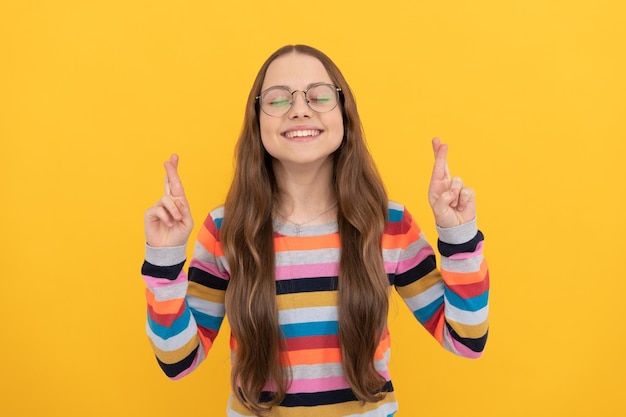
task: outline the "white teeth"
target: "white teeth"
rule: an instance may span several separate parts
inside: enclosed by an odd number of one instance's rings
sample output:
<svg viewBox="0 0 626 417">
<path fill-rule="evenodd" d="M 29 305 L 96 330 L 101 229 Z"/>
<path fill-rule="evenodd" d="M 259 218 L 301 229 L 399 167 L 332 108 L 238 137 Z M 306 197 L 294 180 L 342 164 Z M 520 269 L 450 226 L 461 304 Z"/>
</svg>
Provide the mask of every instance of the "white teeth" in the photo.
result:
<svg viewBox="0 0 626 417">
<path fill-rule="evenodd" d="M 285 133 L 285 136 L 288 138 L 300 137 L 315 136 L 320 134 L 320 130 L 315 130 L 309 129 L 311 130 L 304 130 L 290 131 Z"/>
</svg>

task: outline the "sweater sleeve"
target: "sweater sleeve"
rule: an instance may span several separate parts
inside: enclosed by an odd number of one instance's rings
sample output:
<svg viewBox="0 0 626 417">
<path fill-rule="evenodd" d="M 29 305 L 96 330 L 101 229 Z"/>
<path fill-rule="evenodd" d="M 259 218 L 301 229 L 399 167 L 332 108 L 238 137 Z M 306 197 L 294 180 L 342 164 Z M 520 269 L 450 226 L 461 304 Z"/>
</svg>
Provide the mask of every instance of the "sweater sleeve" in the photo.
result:
<svg viewBox="0 0 626 417">
<path fill-rule="evenodd" d="M 406 242 L 402 257 L 405 261 L 399 262 L 394 283 L 398 292 L 418 320 L 435 338 L 444 348 L 458 355 L 470 358 L 479 358 L 484 350 L 488 333 L 488 311 L 489 277 L 487 265 L 482 253 L 484 236 L 477 228 L 476 220 L 450 229 L 437 228 L 439 236 L 438 245 L 441 261 L 441 270 L 437 269 L 434 251 L 427 243 L 423 234 L 406 209 L 402 217 L 405 233 Z"/>
<path fill-rule="evenodd" d="M 200 230 L 194 249 L 194 254 L 187 273 L 184 268 L 186 247 L 154 248 L 146 245 L 146 254 L 142 269 L 142 275 L 146 284 L 147 318 L 146 331 L 157 360 L 163 371 L 169 378 L 178 379 L 190 373 L 203 361 L 217 336 L 225 314 L 224 298 L 229 276 L 219 241 L 219 225 L 222 220 L 213 218 L 214 212 L 207 217 Z"/>
</svg>

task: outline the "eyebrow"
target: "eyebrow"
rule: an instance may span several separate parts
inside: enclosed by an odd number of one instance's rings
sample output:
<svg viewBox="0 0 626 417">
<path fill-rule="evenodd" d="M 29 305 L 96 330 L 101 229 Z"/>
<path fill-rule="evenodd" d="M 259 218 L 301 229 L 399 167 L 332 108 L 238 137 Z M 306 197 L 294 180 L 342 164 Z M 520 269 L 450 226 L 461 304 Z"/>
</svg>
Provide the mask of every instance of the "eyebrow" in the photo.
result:
<svg viewBox="0 0 626 417">
<path fill-rule="evenodd" d="M 321 84 L 328 84 L 333 85 L 333 82 L 317 81 L 316 82 L 310 83 L 306 86 L 305 90 L 307 90 L 314 85 Z M 289 85 L 273 85 L 264 89 L 263 91 L 265 91 L 271 88 L 279 87 L 284 88 L 290 91 L 291 92 L 296 90 L 292 89 Z"/>
</svg>

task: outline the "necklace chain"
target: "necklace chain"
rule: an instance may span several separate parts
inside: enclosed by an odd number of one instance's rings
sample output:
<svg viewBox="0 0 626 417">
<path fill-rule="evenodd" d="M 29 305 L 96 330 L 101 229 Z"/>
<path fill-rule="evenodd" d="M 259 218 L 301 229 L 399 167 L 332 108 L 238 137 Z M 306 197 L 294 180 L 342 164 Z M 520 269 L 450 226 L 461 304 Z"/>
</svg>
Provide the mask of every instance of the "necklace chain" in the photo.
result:
<svg viewBox="0 0 626 417">
<path fill-rule="evenodd" d="M 337 199 L 329 208 L 320 213 L 314 217 L 304 222 L 298 223 L 295 222 L 290 220 L 290 219 L 275 208 L 275 212 L 288 223 L 289 223 L 296 227 L 296 229 L 299 234 L 300 228 L 300 227 L 312 222 L 333 209 L 338 203 Z"/>
</svg>

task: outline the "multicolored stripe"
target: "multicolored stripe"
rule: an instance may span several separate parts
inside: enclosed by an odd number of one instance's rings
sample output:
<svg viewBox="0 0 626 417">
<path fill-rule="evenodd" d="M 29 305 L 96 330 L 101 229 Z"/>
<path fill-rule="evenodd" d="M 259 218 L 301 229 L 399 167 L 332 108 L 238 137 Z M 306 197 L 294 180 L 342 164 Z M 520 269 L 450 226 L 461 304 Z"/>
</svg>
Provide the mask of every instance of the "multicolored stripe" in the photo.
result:
<svg viewBox="0 0 626 417">
<path fill-rule="evenodd" d="M 272 416 L 319 416 L 338 417 L 358 414 L 365 417 L 384 417 L 394 415 L 397 406 L 388 367 L 391 346 L 389 334 L 386 329 L 375 354 L 375 368 L 386 378 L 388 395 L 382 402 L 363 405 L 355 398 L 343 373 L 338 335 L 337 283 L 340 243 L 336 224 L 302 227 L 298 234 L 293 226 L 277 223 L 275 228 L 276 288 L 280 327 L 284 336 L 286 349 L 282 359 L 285 366 L 290 366 L 292 378 L 284 402 L 272 410 Z M 486 263 L 482 255 L 483 239 L 474 222 L 451 229 L 440 229 L 438 247 L 441 257 L 441 273 L 436 267 L 435 253 L 409 212 L 397 203 L 390 203 L 388 224 L 382 241 L 384 266 L 390 281 L 418 320 L 443 347 L 458 355 L 473 358 L 481 356 L 487 338 L 489 278 Z M 147 248 L 142 273 L 147 285 L 146 295 L 148 306 L 147 332 L 159 363 L 166 375 L 175 379 L 188 374 L 203 361 L 218 333 L 225 314 L 224 299 L 229 277 L 229 269 L 218 237 L 224 209 L 219 208 L 210 213 L 201 228 L 187 275 L 184 270 L 185 248 Z M 251 416 L 250 412 L 232 397 L 228 409 L 229 416 Z M 236 350 L 236 341 L 232 340 L 231 347 Z"/>
</svg>

